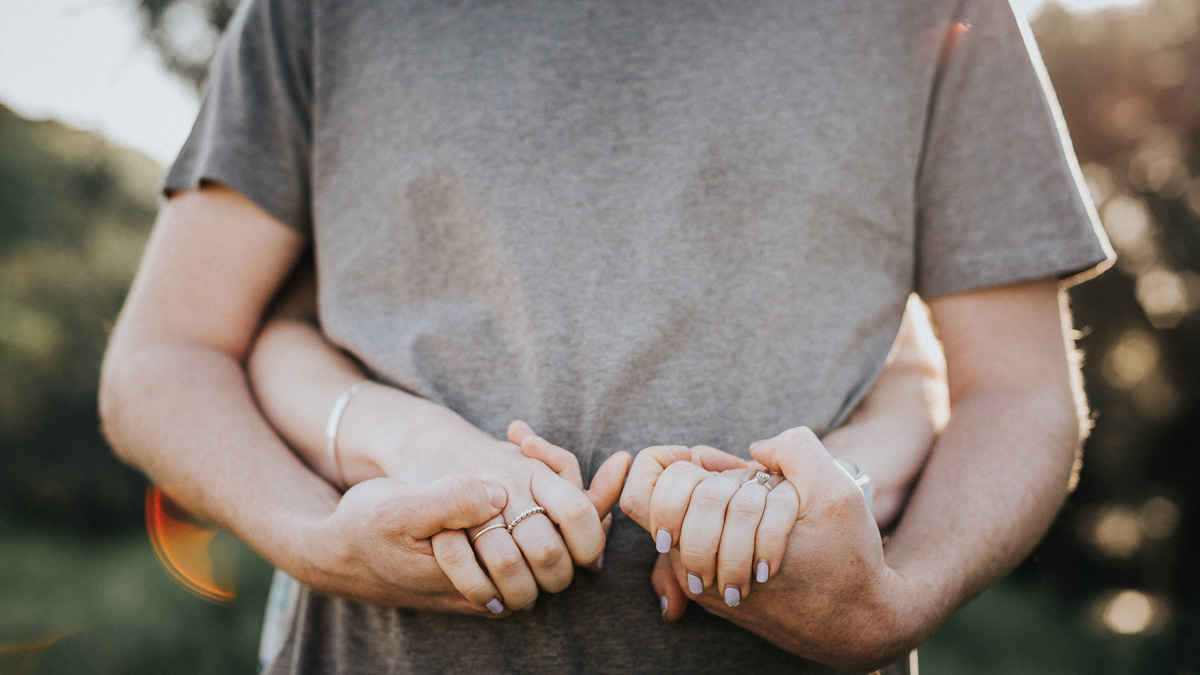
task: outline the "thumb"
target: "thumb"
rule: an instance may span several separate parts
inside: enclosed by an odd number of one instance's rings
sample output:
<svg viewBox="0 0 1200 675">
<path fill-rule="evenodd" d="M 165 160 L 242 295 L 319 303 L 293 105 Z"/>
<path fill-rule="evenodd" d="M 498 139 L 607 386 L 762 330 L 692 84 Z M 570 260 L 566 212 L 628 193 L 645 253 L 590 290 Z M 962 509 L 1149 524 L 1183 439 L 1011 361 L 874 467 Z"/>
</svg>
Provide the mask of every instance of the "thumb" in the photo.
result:
<svg viewBox="0 0 1200 675">
<path fill-rule="evenodd" d="M 400 503 L 388 505 L 396 510 L 399 521 L 408 523 L 410 534 L 417 539 L 427 538 L 443 530 L 452 529 L 463 529 L 481 524 L 498 515 L 507 503 L 507 494 L 504 488 L 498 484 L 464 475 L 453 475 L 441 478 L 425 485 L 411 487 Z"/>
<path fill-rule="evenodd" d="M 797 427 L 785 431 L 773 438 L 753 443 L 750 447 L 751 456 L 771 471 L 781 473 L 796 489 L 799 494 L 803 495 L 821 492 L 845 478 L 843 472 L 834 462 L 828 451 L 814 433 L 808 427 Z"/>
<path fill-rule="evenodd" d="M 675 621 L 682 617 L 685 611 L 688 599 L 681 588 L 671 566 L 669 554 L 659 554 L 651 576 L 651 584 L 659 598 L 663 620 L 668 621 Z"/>
<path fill-rule="evenodd" d="M 603 462 L 594 476 L 586 493 L 601 519 L 605 518 L 613 509 L 620 498 L 625 478 L 630 466 L 632 458 L 628 452 L 618 451 Z"/>
</svg>

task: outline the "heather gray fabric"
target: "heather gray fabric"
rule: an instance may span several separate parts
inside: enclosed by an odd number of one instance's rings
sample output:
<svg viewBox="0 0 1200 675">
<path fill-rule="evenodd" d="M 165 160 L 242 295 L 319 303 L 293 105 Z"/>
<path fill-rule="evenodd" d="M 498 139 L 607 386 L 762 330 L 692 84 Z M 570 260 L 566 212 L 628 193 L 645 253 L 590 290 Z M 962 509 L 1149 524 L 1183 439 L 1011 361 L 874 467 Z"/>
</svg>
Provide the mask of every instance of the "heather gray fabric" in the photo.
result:
<svg viewBox="0 0 1200 675">
<path fill-rule="evenodd" d="M 748 443 L 803 423 L 822 433 L 844 417 L 880 371 L 911 290 L 928 299 L 987 286 L 1087 270 L 1109 257 L 1032 57 L 1004 0 L 506 0 L 244 0 L 220 53 L 196 128 L 167 179 L 168 192 L 211 179 L 229 183 L 290 226 L 312 234 L 317 258 L 320 318 L 329 337 L 361 359 L 376 377 L 451 407 L 497 437 L 514 417 L 527 420 L 547 438 L 577 453 L 586 474 L 613 451 L 664 443 L 709 444 L 745 455 Z M 302 592 L 274 673 L 531 672 L 826 672 L 694 607 L 679 624 L 663 625 L 648 579 L 655 548 L 649 535 L 622 517 L 614 525 L 603 574 L 580 573 L 568 591 L 540 597 L 535 610 L 498 621 L 371 607 Z M 971 25 L 955 49 L 947 26 Z"/>
</svg>

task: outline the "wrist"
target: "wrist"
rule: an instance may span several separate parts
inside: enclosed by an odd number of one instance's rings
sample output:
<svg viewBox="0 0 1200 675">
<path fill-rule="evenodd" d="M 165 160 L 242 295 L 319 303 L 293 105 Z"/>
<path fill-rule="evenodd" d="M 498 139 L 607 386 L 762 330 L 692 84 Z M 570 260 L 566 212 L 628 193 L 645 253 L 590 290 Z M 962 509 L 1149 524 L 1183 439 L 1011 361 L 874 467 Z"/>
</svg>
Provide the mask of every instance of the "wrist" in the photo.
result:
<svg viewBox="0 0 1200 675">
<path fill-rule="evenodd" d="M 460 466 L 452 458 L 461 451 L 475 451 L 482 447 L 509 448 L 519 454 L 515 447 L 482 431 L 448 408 L 388 386 L 376 384 L 365 388 L 345 411 L 342 430 L 338 439 L 338 448 L 348 484 L 352 485 L 371 478 L 388 477 L 408 483 L 422 483 L 441 477 L 450 469 Z"/>
</svg>

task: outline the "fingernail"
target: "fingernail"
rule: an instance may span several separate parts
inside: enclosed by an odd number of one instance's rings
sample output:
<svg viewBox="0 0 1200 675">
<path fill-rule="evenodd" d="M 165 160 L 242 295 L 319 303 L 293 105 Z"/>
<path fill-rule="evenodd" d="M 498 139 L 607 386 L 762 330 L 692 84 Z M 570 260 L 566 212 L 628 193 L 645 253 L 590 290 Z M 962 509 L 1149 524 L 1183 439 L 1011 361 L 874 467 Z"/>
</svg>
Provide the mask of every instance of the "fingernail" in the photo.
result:
<svg viewBox="0 0 1200 675">
<path fill-rule="evenodd" d="M 487 492 L 489 502 L 494 508 L 501 509 L 507 504 L 507 494 L 502 486 L 485 483 L 485 488 Z"/>
<path fill-rule="evenodd" d="M 765 583 L 769 577 L 769 565 L 764 559 L 763 561 L 759 561 L 756 567 L 756 579 L 758 583 Z"/>
<path fill-rule="evenodd" d="M 603 567 L 605 558 L 605 554 L 603 552 L 600 557 L 594 562 L 596 572 L 602 571 Z"/>
<path fill-rule="evenodd" d="M 666 530 L 660 528 L 657 532 L 655 539 L 656 543 L 656 548 L 659 553 L 668 553 L 671 547 L 671 534 Z"/>
<path fill-rule="evenodd" d="M 669 606 L 669 602 L 667 596 L 663 594 L 660 598 L 661 613 L 665 616 Z"/>
<path fill-rule="evenodd" d="M 739 606 L 741 597 L 738 589 L 733 587 L 727 587 L 724 592 L 724 599 L 727 606 L 731 608 L 735 608 Z"/>
<path fill-rule="evenodd" d="M 488 610 L 495 614 L 499 614 L 503 612 L 504 608 L 500 600 L 495 597 L 486 604 Z"/>
<path fill-rule="evenodd" d="M 696 575 L 689 573 L 687 577 L 689 591 L 694 595 L 700 595 L 703 591 L 703 585 L 701 579 Z"/>
<path fill-rule="evenodd" d="M 535 600 L 535 602 L 531 602 L 528 606 L 524 607 L 521 611 L 531 611 L 535 608 L 536 602 Z"/>
</svg>

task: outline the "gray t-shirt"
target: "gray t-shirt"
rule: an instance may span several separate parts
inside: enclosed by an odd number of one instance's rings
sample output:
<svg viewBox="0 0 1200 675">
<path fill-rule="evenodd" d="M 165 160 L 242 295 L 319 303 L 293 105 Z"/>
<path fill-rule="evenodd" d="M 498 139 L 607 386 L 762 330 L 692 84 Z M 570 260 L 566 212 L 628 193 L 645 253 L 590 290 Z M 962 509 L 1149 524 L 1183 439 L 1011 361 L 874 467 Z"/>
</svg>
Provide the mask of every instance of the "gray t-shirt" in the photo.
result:
<svg viewBox="0 0 1200 675">
<path fill-rule="evenodd" d="M 362 360 L 376 378 L 446 405 L 497 437 L 517 417 L 578 455 L 586 474 L 611 452 L 665 443 L 710 444 L 745 456 L 748 444 L 802 423 L 822 433 L 843 419 L 880 372 L 911 291 L 928 299 L 989 286 L 1088 270 L 1112 255 L 1086 197 L 1037 57 L 1004 0 L 508 0 L 244 0 L 219 53 L 197 125 L 167 179 L 168 192 L 211 179 L 231 185 L 315 243 L 321 323 L 329 338 Z M 540 598 L 535 609 L 500 621 L 373 607 L 301 591 L 274 672 L 827 672 L 695 607 L 678 624 L 663 624 L 649 581 L 654 541 L 631 521 L 617 518 L 602 574 L 579 573 L 569 590 Z"/>
</svg>

